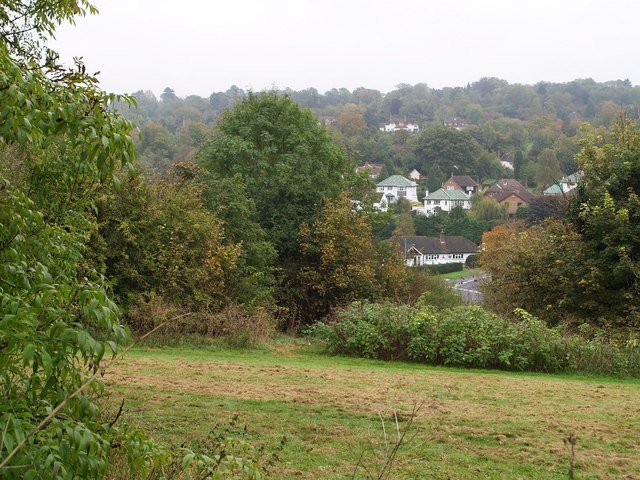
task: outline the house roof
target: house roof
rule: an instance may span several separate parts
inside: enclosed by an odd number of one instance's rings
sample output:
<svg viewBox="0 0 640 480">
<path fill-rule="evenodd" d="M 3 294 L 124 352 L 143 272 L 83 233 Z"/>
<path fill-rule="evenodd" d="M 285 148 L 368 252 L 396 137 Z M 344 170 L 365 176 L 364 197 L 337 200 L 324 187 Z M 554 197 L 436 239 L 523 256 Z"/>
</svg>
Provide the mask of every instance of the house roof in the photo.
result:
<svg viewBox="0 0 640 480">
<path fill-rule="evenodd" d="M 401 250 L 406 247 L 406 253 L 412 248 L 414 248 L 423 254 L 442 254 L 465 253 L 475 253 L 479 250 L 476 244 L 462 236 L 444 236 L 444 242 L 441 242 L 440 237 L 414 236 L 399 236 L 393 240 L 400 246 Z"/>
<path fill-rule="evenodd" d="M 531 202 L 536 196 L 527 190 L 524 186 L 514 179 L 503 178 L 499 180 L 486 191 L 486 194 L 498 202 L 501 202 L 513 194 L 515 194 L 527 203 Z"/>
<path fill-rule="evenodd" d="M 358 173 L 362 171 L 367 170 L 371 171 L 371 173 L 375 174 L 379 174 L 382 169 L 382 165 L 378 164 L 372 164 L 367 162 L 363 165 L 357 166 L 356 169 L 356 173 Z"/>
<path fill-rule="evenodd" d="M 544 195 L 561 195 L 563 192 L 561 188 L 558 184 L 553 184 L 555 185 L 552 185 L 543 192 Z"/>
<path fill-rule="evenodd" d="M 442 188 L 431 193 L 425 197 L 425 200 L 464 200 L 469 201 L 469 197 L 465 193 L 461 191 L 456 189 L 450 190 L 446 190 Z"/>
<path fill-rule="evenodd" d="M 536 195 L 526 190 L 514 190 L 512 191 L 506 190 L 504 191 L 496 192 L 491 196 L 495 201 L 499 203 L 505 200 L 511 196 L 514 195 L 518 197 L 524 201 L 524 202 L 529 203 L 535 199 Z"/>
<path fill-rule="evenodd" d="M 479 185 L 478 183 L 473 180 L 470 176 L 466 175 L 461 175 L 463 176 L 453 176 L 449 179 L 451 180 L 461 187 L 471 186 L 474 187 L 478 187 Z"/>
<path fill-rule="evenodd" d="M 500 179 L 489 188 L 486 192 L 516 191 L 527 191 L 527 189 L 515 179 L 504 178 Z"/>
<path fill-rule="evenodd" d="M 416 186 L 416 183 L 400 175 L 393 175 L 378 183 L 377 186 L 381 187 L 384 186 Z"/>
<path fill-rule="evenodd" d="M 564 177 L 557 183 L 552 185 L 543 192 L 544 195 L 559 195 L 570 192 L 571 188 L 566 187 L 566 185 L 571 184 L 577 184 L 582 177 L 582 172 L 578 171 L 573 174 Z"/>
</svg>

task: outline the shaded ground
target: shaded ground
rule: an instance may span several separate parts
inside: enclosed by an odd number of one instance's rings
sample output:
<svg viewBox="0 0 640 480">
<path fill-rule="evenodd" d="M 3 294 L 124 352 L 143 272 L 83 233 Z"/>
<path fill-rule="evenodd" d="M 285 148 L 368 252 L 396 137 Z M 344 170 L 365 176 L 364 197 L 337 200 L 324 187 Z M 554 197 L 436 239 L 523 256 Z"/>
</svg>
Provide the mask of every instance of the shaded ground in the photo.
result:
<svg viewBox="0 0 640 480">
<path fill-rule="evenodd" d="M 387 432 L 394 432 L 393 413 L 398 412 L 400 429 L 416 403 L 425 402 L 414 423 L 415 438 L 401 452 L 392 478 L 474 479 L 479 478 L 540 479 L 567 478 L 568 455 L 562 439 L 574 432 L 577 436 L 577 479 L 640 479 L 640 381 L 630 381 L 462 370 L 324 356 L 315 347 L 282 341 L 272 352 L 257 351 L 245 352 L 198 348 L 137 349 L 104 378 L 114 399 L 127 398 L 127 418 L 151 431 L 156 438 L 175 443 L 196 442 L 213 432 L 220 432 L 234 415 L 247 427 L 248 441 L 267 452 L 276 450 L 284 434 L 287 440 L 268 478 L 350 478 L 361 455 L 372 472 L 384 456 L 385 446 L 381 415 Z"/>
</svg>

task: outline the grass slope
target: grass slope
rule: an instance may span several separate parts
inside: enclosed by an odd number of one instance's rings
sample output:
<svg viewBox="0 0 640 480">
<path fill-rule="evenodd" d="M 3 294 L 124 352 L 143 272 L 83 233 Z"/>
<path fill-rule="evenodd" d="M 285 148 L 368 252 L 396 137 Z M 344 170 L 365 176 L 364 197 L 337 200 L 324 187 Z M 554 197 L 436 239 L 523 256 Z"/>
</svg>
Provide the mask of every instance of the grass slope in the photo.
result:
<svg viewBox="0 0 640 480">
<path fill-rule="evenodd" d="M 640 382 L 635 380 L 523 374 L 438 368 L 402 363 L 389 363 L 323 355 L 316 347 L 283 340 L 270 351 L 244 351 L 190 347 L 134 350 L 105 377 L 112 400 L 127 399 L 126 419 L 141 426 L 159 440 L 176 444 L 198 442 L 211 433 L 247 427 L 247 439 L 256 447 L 264 447 L 263 465 L 271 452 L 277 451 L 278 460 L 268 473 L 268 478 L 351 478 L 358 459 L 373 473 L 384 455 L 385 443 L 380 416 L 385 419 L 386 433 L 395 435 L 394 412 L 398 412 L 401 430 L 414 404 L 425 401 L 412 427 L 415 438 L 401 450 L 391 479 L 475 479 L 479 478 L 530 479 L 567 479 L 568 453 L 562 439 L 571 433 L 578 435 L 576 479 L 640 479 Z M 278 447 L 284 435 L 286 440 L 280 452 Z M 237 416 L 233 427 L 226 426 Z"/>
</svg>

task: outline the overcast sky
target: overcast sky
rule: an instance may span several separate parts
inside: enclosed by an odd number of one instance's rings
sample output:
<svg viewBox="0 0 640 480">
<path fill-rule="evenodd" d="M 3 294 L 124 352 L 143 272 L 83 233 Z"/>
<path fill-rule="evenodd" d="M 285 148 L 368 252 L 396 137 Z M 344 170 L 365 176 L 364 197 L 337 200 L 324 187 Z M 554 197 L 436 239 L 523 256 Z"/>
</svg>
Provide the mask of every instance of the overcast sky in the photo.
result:
<svg viewBox="0 0 640 480">
<path fill-rule="evenodd" d="M 206 96 L 234 85 L 257 90 L 272 87 L 300 89 L 315 86 L 321 93 L 333 87 L 355 88 L 361 86 L 388 91 L 400 83 L 427 83 L 430 87 L 461 86 L 490 75 L 516 83 L 532 84 L 542 80 L 562 82 L 589 77 L 601 81 L 629 78 L 634 85 L 640 84 L 640 2 L 636 0 L 439 0 L 232 0 L 96 0 L 100 15 L 78 19 L 76 26 L 61 26 L 54 44 L 65 60 L 82 55 L 90 71 L 99 70 L 103 89 L 126 94 L 143 88 L 159 93 L 168 85 L 180 96 L 195 94 Z"/>
</svg>

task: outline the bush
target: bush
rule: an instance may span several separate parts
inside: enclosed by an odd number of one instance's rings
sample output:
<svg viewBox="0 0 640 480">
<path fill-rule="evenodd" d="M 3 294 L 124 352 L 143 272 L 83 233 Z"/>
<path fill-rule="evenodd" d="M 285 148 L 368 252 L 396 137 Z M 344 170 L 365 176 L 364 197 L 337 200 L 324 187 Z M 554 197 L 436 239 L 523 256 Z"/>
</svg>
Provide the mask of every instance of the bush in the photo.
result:
<svg viewBox="0 0 640 480">
<path fill-rule="evenodd" d="M 185 340 L 191 342 L 199 340 L 204 341 L 216 338 L 221 339 L 230 346 L 238 348 L 256 347 L 265 343 L 275 335 L 277 325 L 273 316 L 264 310 L 246 311 L 232 304 L 219 312 L 212 312 L 201 310 L 168 322 L 173 317 L 183 313 L 179 308 L 167 301 L 162 297 L 153 295 L 149 297 L 139 297 L 130 309 L 127 316 L 129 325 L 139 334 L 143 334 L 166 322 L 165 326 L 149 338 L 148 342 L 163 344 L 171 344 Z"/>
<path fill-rule="evenodd" d="M 443 274 L 453 272 L 462 271 L 464 267 L 464 263 L 446 263 L 448 264 L 432 265 L 426 267 L 435 274 Z"/>
<path fill-rule="evenodd" d="M 518 319 L 514 321 L 502 318 L 477 306 L 461 306 L 443 309 L 421 303 L 417 308 L 405 305 L 356 303 L 336 313 L 332 322 L 316 324 L 313 332 L 325 341 L 329 350 L 335 353 L 355 355 L 372 358 L 415 361 L 438 365 L 523 371 L 564 372 L 575 371 L 602 374 L 640 375 L 640 349 L 635 341 L 622 345 L 596 337 L 590 340 L 578 335 L 563 333 L 559 328 L 550 328 L 542 321 L 522 310 L 516 311 Z"/>
<path fill-rule="evenodd" d="M 467 258 L 465 262 L 466 267 L 471 268 L 479 268 L 480 266 L 479 259 L 479 255 L 475 254 L 473 254 L 468 257 Z"/>
</svg>

